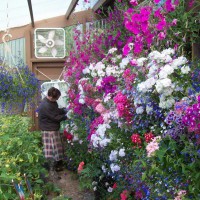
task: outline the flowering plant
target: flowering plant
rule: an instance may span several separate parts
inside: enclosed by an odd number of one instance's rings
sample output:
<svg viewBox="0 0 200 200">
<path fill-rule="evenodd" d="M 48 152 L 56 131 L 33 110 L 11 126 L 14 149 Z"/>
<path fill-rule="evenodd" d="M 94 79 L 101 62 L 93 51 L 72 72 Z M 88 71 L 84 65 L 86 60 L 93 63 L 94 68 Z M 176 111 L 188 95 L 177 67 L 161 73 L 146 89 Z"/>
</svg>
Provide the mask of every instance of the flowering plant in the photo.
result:
<svg viewBox="0 0 200 200">
<path fill-rule="evenodd" d="M 18 106 L 23 107 L 27 103 L 33 102 L 33 99 L 35 95 L 36 95 L 39 88 L 39 82 L 35 75 L 31 72 L 27 66 L 23 65 L 15 68 L 9 68 L 5 66 L 1 66 L 0 69 L 0 78 L 1 76 L 0 83 L 1 93 L 0 98 L 2 110 L 2 112 L 12 112 L 12 107 L 14 106 Z"/>
<path fill-rule="evenodd" d="M 77 153 L 81 156 L 74 156 L 77 162 L 76 169 L 82 160 L 85 164 L 79 179 L 84 180 L 91 180 L 90 188 L 98 190 L 109 199 L 156 199 L 199 198 L 199 185 L 198 181 L 199 175 L 199 144 L 195 137 L 200 135 L 188 132 L 187 127 L 192 121 L 198 129 L 199 117 L 197 117 L 199 109 L 197 103 L 190 100 L 199 87 L 199 76 L 194 72 L 196 65 L 190 63 L 186 57 L 180 55 L 168 32 L 176 27 L 177 21 L 175 16 L 171 15 L 180 5 L 183 1 L 170 0 L 162 1 L 157 0 L 151 1 L 145 1 L 139 4 L 137 0 L 131 0 L 130 4 L 137 7 L 125 9 L 124 22 L 127 34 L 122 41 L 118 30 L 104 40 L 114 40 L 113 46 L 107 51 L 100 51 L 98 57 L 89 58 L 81 51 L 80 58 L 86 57 L 87 62 L 74 62 L 66 72 L 65 79 L 70 84 L 69 97 L 72 116 L 71 121 L 76 127 L 76 131 L 72 126 L 70 132 L 76 132 L 79 138 L 80 149 L 84 149 L 84 153 Z M 123 51 L 118 45 L 118 41 L 125 44 Z M 186 110 L 188 106 L 193 108 L 192 113 Z M 184 124 L 184 114 L 187 119 Z M 171 43 L 173 48 L 169 48 Z M 95 41 L 93 45 L 97 46 Z M 87 49 L 87 45 L 83 47 Z"/>
</svg>

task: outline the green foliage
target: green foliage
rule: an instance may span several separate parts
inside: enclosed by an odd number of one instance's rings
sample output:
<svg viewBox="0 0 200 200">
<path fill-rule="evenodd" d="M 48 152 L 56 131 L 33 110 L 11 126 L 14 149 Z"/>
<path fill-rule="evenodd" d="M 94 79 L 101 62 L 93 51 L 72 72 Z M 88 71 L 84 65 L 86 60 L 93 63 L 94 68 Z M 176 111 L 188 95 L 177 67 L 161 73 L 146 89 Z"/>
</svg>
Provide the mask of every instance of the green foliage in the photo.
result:
<svg viewBox="0 0 200 200">
<path fill-rule="evenodd" d="M 26 174 L 33 187 L 33 191 L 35 189 L 37 190 L 36 195 L 38 196 L 42 195 L 41 185 L 43 184 L 43 180 L 40 177 L 41 173 L 45 174 L 46 172 L 42 166 L 41 166 L 44 160 L 41 145 L 41 136 L 39 132 L 29 132 L 30 120 L 29 118 L 16 115 L 17 116 L 2 116 L 1 114 L 0 119 L 0 193 L 1 199 L 13 199 L 17 196 L 15 192 L 14 188 L 12 184 L 12 179 L 17 183 L 21 181 L 26 193 L 27 192 L 26 187 L 24 183 L 24 179 L 23 175 Z"/>
<path fill-rule="evenodd" d="M 194 200 L 199 198 L 200 188 L 200 184 L 199 180 L 200 174 L 200 162 L 198 152 L 198 146 L 196 145 L 185 137 L 182 137 L 180 141 L 177 142 L 169 138 L 164 138 L 160 144 L 160 147 L 158 151 L 157 150 L 154 158 L 150 159 L 151 167 L 147 168 L 147 175 L 145 180 L 152 188 L 156 188 L 153 184 L 156 184 L 157 189 L 151 191 L 152 198 L 156 196 L 158 192 L 162 193 L 162 192 L 166 194 L 165 190 L 178 190 L 184 190 L 188 191 L 187 196 L 192 196 Z M 168 195 L 168 198 L 170 198 L 170 191 Z"/>
<path fill-rule="evenodd" d="M 197 0 L 192 8 L 189 8 L 188 1 L 182 0 L 179 1 L 179 5 L 175 10 L 175 11 L 168 14 L 167 17 L 168 20 L 171 21 L 174 19 L 177 19 L 177 25 L 172 27 L 168 30 L 168 37 L 170 38 L 170 42 L 174 44 L 172 45 L 178 44 L 179 51 L 183 54 L 189 56 L 187 57 L 191 58 L 192 48 L 191 50 L 191 45 L 194 43 L 198 43 L 200 42 L 199 31 L 199 22 L 200 14 L 199 10 L 200 2 L 199 0 Z"/>
</svg>

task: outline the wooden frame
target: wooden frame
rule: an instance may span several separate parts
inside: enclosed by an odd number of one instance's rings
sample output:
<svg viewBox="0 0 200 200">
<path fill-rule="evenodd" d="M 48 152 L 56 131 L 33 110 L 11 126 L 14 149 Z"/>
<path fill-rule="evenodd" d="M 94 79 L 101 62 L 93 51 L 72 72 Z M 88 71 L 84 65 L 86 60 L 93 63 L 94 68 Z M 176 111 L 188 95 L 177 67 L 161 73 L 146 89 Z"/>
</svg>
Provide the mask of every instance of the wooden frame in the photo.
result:
<svg viewBox="0 0 200 200">
<path fill-rule="evenodd" d="M 68 18 L 69 20 L 69 18 L 71 14 L 75 8 L 79 0 L 72 0 L 70 5 L 69 6 L 67 11 L 65 15 L 67 20 Z"/>
</svg>

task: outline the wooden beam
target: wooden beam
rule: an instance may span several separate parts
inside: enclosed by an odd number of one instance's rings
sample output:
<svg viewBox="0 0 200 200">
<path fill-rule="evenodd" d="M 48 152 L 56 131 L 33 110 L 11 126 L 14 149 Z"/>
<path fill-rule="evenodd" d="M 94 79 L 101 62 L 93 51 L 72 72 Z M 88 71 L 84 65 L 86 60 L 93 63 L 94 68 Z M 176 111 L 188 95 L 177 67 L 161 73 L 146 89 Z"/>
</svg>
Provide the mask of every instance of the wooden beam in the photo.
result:
<svg viewBox="0 0 200 200">
<path fill-rule="evenodd" d="M 79 0 L 72 0 L 65 15 L 67 20 L 68 18 L 69 20 L 69 18 L 71 14 L 75 8 Z"/>
<path fill-rule="evenodd" d="M 34 29 L 35 24 L 34 26 L 34 20 L 33 13 L 32 4 L 31 0 L 27 0 L 29 8 L 29 11 L 31 19 L 32 26 Z"/>
<path fill-rule="evenodd" d="M 111 1 L 109 0 L 101 0 L 97 1 L 97 2 L 93 7 L 92 9 L 94 12 L 98 10 L 101 6 L 107 2 Z"/>
</svg>

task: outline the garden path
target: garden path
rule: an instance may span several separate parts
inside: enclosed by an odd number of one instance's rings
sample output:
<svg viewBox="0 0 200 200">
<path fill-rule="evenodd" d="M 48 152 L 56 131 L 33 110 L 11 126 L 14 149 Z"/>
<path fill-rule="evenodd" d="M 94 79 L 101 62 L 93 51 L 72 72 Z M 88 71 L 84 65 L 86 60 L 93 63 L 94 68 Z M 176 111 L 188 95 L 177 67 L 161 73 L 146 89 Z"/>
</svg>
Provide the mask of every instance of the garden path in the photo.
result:
<svg viewBox="0 0 200 200">
<path fill-rule="evenodd" d="M 94 195 L 93 191 L 90 191 L 86 190 L 82 191 L 79 186 L 79 182 L 77 176 L 77 175 L 70 171 L 66 169 L 64 171 L 60 172 L 58 172 L 61 177 L 61 179 L 56 181 L 55 185 L 59 188 L 61 189 L 61 195 L 65 196 L 72 199 L 73 200 L 94 200 Z M 48 197 L 48 200 L 51 200 L 56 197 L 52 195 L 54 194 L 50 194 Z"/>
</svg>

